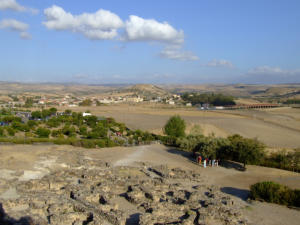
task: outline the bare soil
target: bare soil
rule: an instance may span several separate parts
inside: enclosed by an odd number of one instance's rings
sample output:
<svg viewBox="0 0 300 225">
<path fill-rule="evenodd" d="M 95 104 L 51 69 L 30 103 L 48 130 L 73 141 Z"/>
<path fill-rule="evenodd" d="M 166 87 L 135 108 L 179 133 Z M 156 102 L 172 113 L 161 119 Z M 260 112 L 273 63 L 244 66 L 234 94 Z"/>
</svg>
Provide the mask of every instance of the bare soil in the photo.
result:
<svg viewBox="0 0 300 225">
<path fill-rule="evenodd" d="M 0 199 L 11 199 L 18 198 L 19 194 L 16 191 L 16 187 L 10 186 L 9 181 L 14 179 L 23 180 L 39 179 L 54 170 L 60 170 L 74 164 L 78 165 L 79 159 L 98 159 L 109 163 L 113 166 L 117 168 L 121 166 L 130 166 L 137 167 L 141 166 L 141 162 L 153 165 L 167 165 L 172 168 L 179 167 L 183 169 L 198 171 L 203 177 L 203 183 L 218 186 L 222 192 L 229 195 L 237 200 L 242 202 L 244 208 L 243 212 L 251 224 L 274 225 L 289 224 L 296 225 L 300 219 L 300 215 L 299 211 L 282 206 L 272 204 L 256 202 L 250 203 L 246 201 L 250 185 L 260 181 L 268 180 L 275 181 L 294 188 L 300 188 L 300 175 L 292 172 L 255 166 L 249 166 L 245 173 L 235 169 L 236 164 L 231 164 L 224 167 L 203 168 L 197 165 L 186 153 L 160 145 L 141 146 L 124 148 L 125 147 L 97 149 L 85 149 L 68 146 L 42 145 L 0 145 Z M 127 174 L 133 176 L 139 176 L 139 170 L 119 170 L 120 174 Z"/>
</svg>

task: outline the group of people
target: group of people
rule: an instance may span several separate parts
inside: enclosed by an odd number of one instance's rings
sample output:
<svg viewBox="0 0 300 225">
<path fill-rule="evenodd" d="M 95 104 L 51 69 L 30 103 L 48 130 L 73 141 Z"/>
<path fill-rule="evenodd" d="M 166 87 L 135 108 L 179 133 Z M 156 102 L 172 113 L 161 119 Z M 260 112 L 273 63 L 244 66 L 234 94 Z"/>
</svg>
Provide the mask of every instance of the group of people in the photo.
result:
<svg viewBox="0 0 300 225">
<path fill-rule="evenodd" d="M 203 165 L 204 169 L 205 168 L 208 166 L 212 167 L 217 166 L 218 168 L 219 162 L 221 160 L 215 159 L 211 159 L 207 158 L 203 159 L 200 155 L 198 156 L 197 156 L 196 160 L 199 165 Z"/>
</svg>

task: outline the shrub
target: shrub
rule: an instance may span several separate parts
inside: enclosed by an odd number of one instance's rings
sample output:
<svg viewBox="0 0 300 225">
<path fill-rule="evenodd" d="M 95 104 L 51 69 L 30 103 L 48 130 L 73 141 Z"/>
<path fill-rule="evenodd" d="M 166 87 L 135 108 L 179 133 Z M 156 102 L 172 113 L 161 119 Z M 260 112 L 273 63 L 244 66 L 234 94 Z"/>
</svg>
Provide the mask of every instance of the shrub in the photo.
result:
<svg viewBox="0 0 300 225">
<path fill-rule="evenodd" d="M 262 162 L 259 164 L 262 166 L 277 168 L 281 169 L 288 170 L 296 172 L 300 172 L 300 149 L 296 149 L 292 152 L 287 153 L 285 150 L 279 152 L 273 153 L 269 156 L 266 156 Z"/>
<path fill-rule="evenodd" d="M 87 148 L 95 148 L 96 146 L 95 142 L 92 140 L 82 139 L 84 140 L 81 140 L 82 147 Z"/>
<path fill-rule="evenodd" d="M 171 146 L 178 147 L 177 142 L 177 138 L 173 136 L 157 136 L 158 139 L 164 144 L 168 146 Z"/>
<path fill-rule="evenodd" d="M 75 131 L 76 131 L 75 127 L 66 125 L 62 128 L 61 132 L 65 135 L 70 137 L 75 136 Z"/>
<path fill-rule="evenodd" d="M 291 189 L 288 187 L 274 182 L 268 181 L 264 181 L 266 182 L 257 183 L 251 186 L 250 189 L 250 197 L 253 199 L 261 199 L 267 202 L 285 205 L 292 206 L 300 207 L 300 190 L 295 190 Z"/>
<path fill-rule="evenodd" d="M 15 134 L 15 130 L 14 129 L 10 127 L 6 127 L 7 132 L 9 136 L 14 136 Z"/>
<path fill-rule="evenodd" d="M 30 128 L 31 129 L 36 126 L 37 126 L 37 122 L 33 120 L 29 120 L 27 123 L 27 124 Z"/>
<path fill-rule="evenodd" d="M 0 137 L 3 137 L 4 135 L 4 128 L 0 127 Z"/>
<path fill-rule="evenodd" d="M 176 141 L 176 145 L 180 147 L 182 149 L 186 151 L 193 152 L 194 152 L 196 147 L 205 137 L 203 135 L 199 135 L 195 136 L 193 135 L 189 135 L 186 137 L 182 137 L 177 139 Z"/>
<path fill-rule="evenodd" d="M 102 148 L 106 147 L 106 143 L 105 140 L 98 140 L 94 143 L 100 148 Z"/>
<path fill-rule="evenodd" d="M 51 131 L 49 129 L 41 127 L 40 127 L 35 131 L 37 132 L 35 132 L 38 137 L 41 138 L 48 138 L 50 134 Z"/>
<path fill-rule="evenodd" d="M 61 130 L 52 130 L 51 135 L 53 137 L 58 137 L 62 135 L 62 134 Z"/>
<path fill-rule="evenodd" d="M 185 131 L 186 125 L 184 120 L 178 115 L 174 116 L 173 116 L 169 119 L 164 127 L 164 133 L 169 136 L 177 137 L 181 137 L 185 136 Z"/>
<path fill-rule="evenodd" d="M 81 135 L 85 135 L 83 136 L 87 135 L 87 126 L 80 126 L 79 129 L 79 134 Z"/>
</svg>

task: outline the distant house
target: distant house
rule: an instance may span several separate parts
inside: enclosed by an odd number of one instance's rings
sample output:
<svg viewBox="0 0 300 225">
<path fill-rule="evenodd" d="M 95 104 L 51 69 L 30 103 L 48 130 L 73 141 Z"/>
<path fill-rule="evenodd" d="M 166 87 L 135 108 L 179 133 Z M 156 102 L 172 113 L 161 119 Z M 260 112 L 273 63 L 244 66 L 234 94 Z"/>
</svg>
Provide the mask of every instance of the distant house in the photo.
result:
<svg viewBox="0 0 300 225">
<path fill-rule="evenodd" d="M 84 112 L 82 115 L 84 116 L 82 117 L 91 116 L 93 115 L 90 113 L 89 113 Z"/>
<path fill-rule="evenodd" d="M 223 106 L 216 106 L 215 109 L 218 110 L 222 110 L 226 108 Z"/>
</svg>

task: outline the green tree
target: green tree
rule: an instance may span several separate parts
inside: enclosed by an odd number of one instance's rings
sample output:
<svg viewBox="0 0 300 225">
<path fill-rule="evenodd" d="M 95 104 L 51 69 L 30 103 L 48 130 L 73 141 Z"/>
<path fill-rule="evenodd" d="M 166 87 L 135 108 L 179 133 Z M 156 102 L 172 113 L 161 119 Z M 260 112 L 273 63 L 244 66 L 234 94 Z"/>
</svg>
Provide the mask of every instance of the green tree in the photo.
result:
<svg viewBox="0 0 300 225">
<path fill-rule="evenodd" d="M 60 120 L 56 117 L 54 117 L 50 118 L 47 122 L 47 126 L 51 127 L 54 128 L 52 127 L 57 127 L 61 124 Z"/>
<path fill-rule="evenodd" d="M 97 122 L 98 122 L 98 118 L 95 116 L 88 116 L 84 117 L 86 122 L 89 127 L 93 127 L 96 126 Z"/>
<path fill-rule="evenodd" d="M 79 106 L 91 106 L 92 105 L 92 101 L 90 99 L 87 99 L 83 100 L 80 104 L 79 102 Z"/>
<path fill-rule="evenodd" d="M 238 135 L 234 135 L 229 137 L 228 138 L 230 142 L 230 151 L 234 154 L 234 158 L 238 161 L 243 163 L 244 164 L 244 168 L 246 168 L 246 164 L 256 164 L 260 162 L 264 157 L 264 153 L 265 145 L 256 139 L 243 138 L 242 136 Z"/>
<path fill-rule="evenodd" d="M 62 133 L 62 131 L 60 130 L 52 130 L 51 135 L 53 137 L 58 137 L 63 136 Z"/>
<path fill-rule="evenodd" d="M 83 125 L 84 126 L 80 126 L 79 129 L 79 134 L 85 136 L 87 135 L 87 126 Z"/>
<path fill-rule="evenodd" d="M 49 129 L 41 127 L 40 127 L 35 131 L 37 132 L 35 132 L 38 137 L 41 138 L 49 138 L 50 133 L 51 131 Z"/>
<path fill-rule="evenodd" d="M 108 131 L 106 127 L 101 126 L 97 125 L 99 126 L 94 127 L 91 132 L 88 132 L 87 134 L 87 138 L 92 139 L 102 138 L 107 137 L 107 133 Z"/>
<path fill-rule="evenodd" d="M 51 114 L 51 115 L 55 115 L 57 113 L 57 109 L 53 107 L 49 109 L 49 110 Z"/>
<path fill-rule="evenodd" d="M 181 137 L 185 136 L 185 130 L 186 126 L 185 121 L 178 115 L 174 115 L 176 116 L 173 116 L 169 119 L 164 127 L 164 133 L 167 135 L 175 137 Z"/>
<path fill-rule="evenodd" d="M 34 102 L 33 98 L 27 98 L 25 102 L 25 103 L 24 107 L 28 107 L 26 108 L 32 107 Z"/>
<path fill-rule="evenodd" d="M 40 111 L 34 111 L 31 113 L 31 117 L 35 119 L 41 119 L 42 117 L 42 112 Z"/>
<path fill-rule="evenodd" d="M 74 128 L 76 127 L 65 125 L 62 129 L 62 133 L 65 135 L 70 137 L 75 136 L 76 129 Z"/>
<path fill-rule="evenodd" d="M 30 129 L 34 128 L 37 124 L 37 122 L 32 120 L 29 120 L 27 123 L 27 124 L 30 128 Z"/>
</svg>

